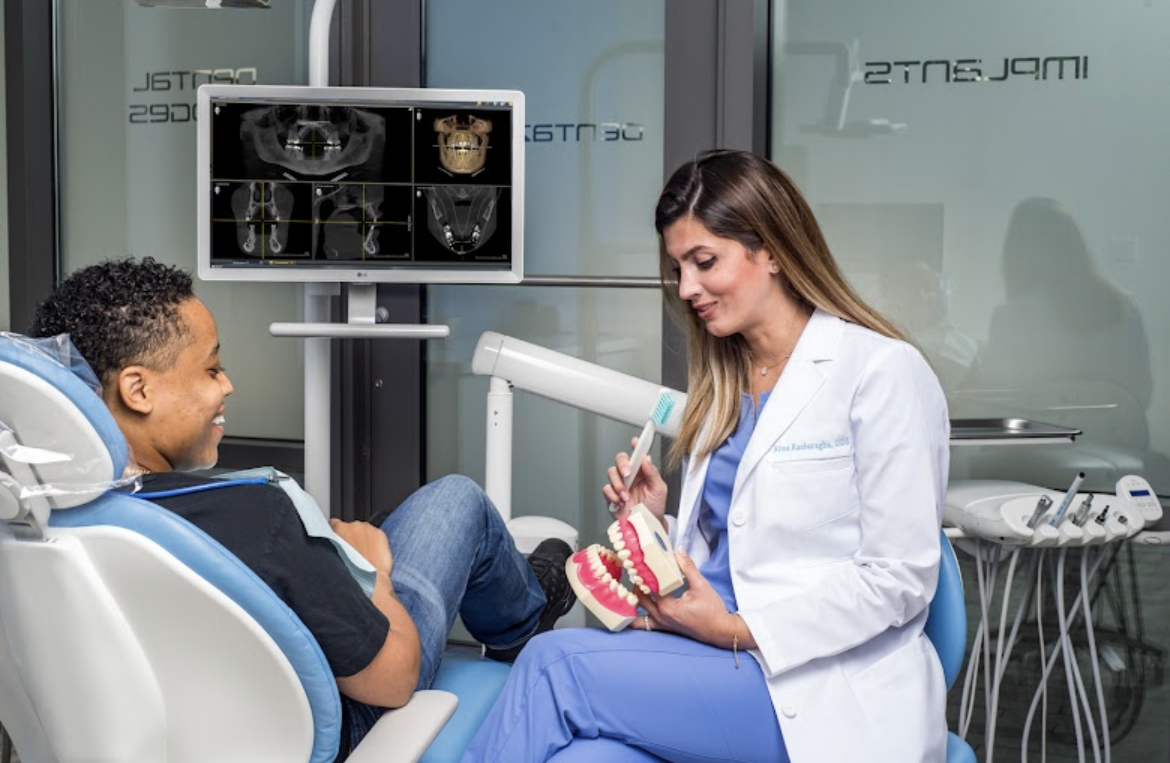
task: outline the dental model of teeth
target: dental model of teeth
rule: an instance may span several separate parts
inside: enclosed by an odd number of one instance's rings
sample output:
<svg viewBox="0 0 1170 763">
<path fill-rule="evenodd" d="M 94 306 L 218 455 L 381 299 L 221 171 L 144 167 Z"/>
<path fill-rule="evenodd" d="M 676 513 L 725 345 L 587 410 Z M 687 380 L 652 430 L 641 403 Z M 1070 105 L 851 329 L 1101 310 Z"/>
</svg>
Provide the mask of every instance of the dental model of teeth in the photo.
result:
<svg viewBox="0 0 1170 763">
<path fill-rule="evenodd" d="M 573 590 L 585 606 L 611 631 L 621 631 L 636 618 L 637 599 L 631 588 L 635 587 L 645 594 L 666 595 L 679 588 L 685 582 L 673 554 L 673 548 L 658 519 L 643 504 L 637 504 L 624 519 L 616 520 L 607 530 L 612 549 L 594 544 L 573 554 L 566 562 L 566 572 Z M 628 575 L 631 589 L 620 583 L 623 571 Z"/>
</svg>

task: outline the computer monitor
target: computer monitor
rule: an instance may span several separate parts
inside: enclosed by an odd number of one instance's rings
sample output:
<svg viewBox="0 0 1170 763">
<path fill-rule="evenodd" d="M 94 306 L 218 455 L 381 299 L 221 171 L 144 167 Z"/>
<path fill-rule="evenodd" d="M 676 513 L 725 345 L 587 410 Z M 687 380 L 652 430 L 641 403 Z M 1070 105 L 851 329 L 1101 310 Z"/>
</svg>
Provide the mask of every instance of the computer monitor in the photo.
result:
<svg viewBox="0 0 1170 763">
<path fill-rule="evenodd" d="M 523 277 L 524 95 L 517 91 L 361 88 L 242 85 L 203 85 L 198 92 L 198 273 L 205 280 L 373 283 L 518 283 Z"/>
</svg>

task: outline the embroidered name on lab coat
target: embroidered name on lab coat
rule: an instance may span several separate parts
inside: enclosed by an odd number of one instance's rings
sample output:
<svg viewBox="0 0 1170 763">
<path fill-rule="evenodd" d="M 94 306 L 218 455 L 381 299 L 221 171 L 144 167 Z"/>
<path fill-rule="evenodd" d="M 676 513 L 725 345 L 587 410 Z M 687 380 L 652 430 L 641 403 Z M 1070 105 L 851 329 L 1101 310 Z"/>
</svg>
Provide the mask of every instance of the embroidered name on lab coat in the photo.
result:
<svg viewBox="0 0 1170 763">
<path fill-rule="evenodd" d="M 782 454 L 804 452 L 829 452 L 847 449 L 851 446 L 851 439 L 848 435 L 836 438 L 811 441 L 804 441 L 791 443 L 779 442 L 772 447 L 772 454 Z"/>
</svg>

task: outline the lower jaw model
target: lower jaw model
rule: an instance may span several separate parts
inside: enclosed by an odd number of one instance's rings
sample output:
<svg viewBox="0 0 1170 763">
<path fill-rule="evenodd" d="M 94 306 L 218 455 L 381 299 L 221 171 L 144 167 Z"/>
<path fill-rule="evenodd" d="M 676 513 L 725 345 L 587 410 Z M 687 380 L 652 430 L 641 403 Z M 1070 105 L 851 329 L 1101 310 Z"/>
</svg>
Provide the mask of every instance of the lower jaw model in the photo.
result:
<svg viewBox="0 0 1170 763">
<path fill-rule="evenodd" d="M 567 576 L 574 591 L 585 606 L 611 631 L 621 631 L 636 618 L 637 599 L 632 591 L 620 582 L 624 570 L 628 574 L 631 586 L 647 594 L 666 595 L 679 588 L 684 581 L 673 554 L 673 548 L 658 519 L 643 504 L 637 504 L 625 518 L 615 521 L 607 530 L 613 550 L 599 544 L 594 544 L 573 554 L 566 562 Z"/>
</svg>

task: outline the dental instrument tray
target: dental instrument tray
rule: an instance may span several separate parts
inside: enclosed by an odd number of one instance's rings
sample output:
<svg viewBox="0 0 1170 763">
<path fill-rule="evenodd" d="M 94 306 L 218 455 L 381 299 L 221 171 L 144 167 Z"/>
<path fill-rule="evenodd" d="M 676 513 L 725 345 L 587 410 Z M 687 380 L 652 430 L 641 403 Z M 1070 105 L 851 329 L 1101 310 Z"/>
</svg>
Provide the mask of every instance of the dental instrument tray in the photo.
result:
<svg viewBox="0 0 1170 763">
<path fill-rule="evenodd" d="M 951 442 L 967 442 L 971 444 L 980 444 L 989 441 L 1035 442 L 1039 441 L 1060 442 L 1071 442 L 1084 432 L 1078 429 L 1020 418 L 981 418 L 977 419 L 951 419 Z"/>
</svg>

